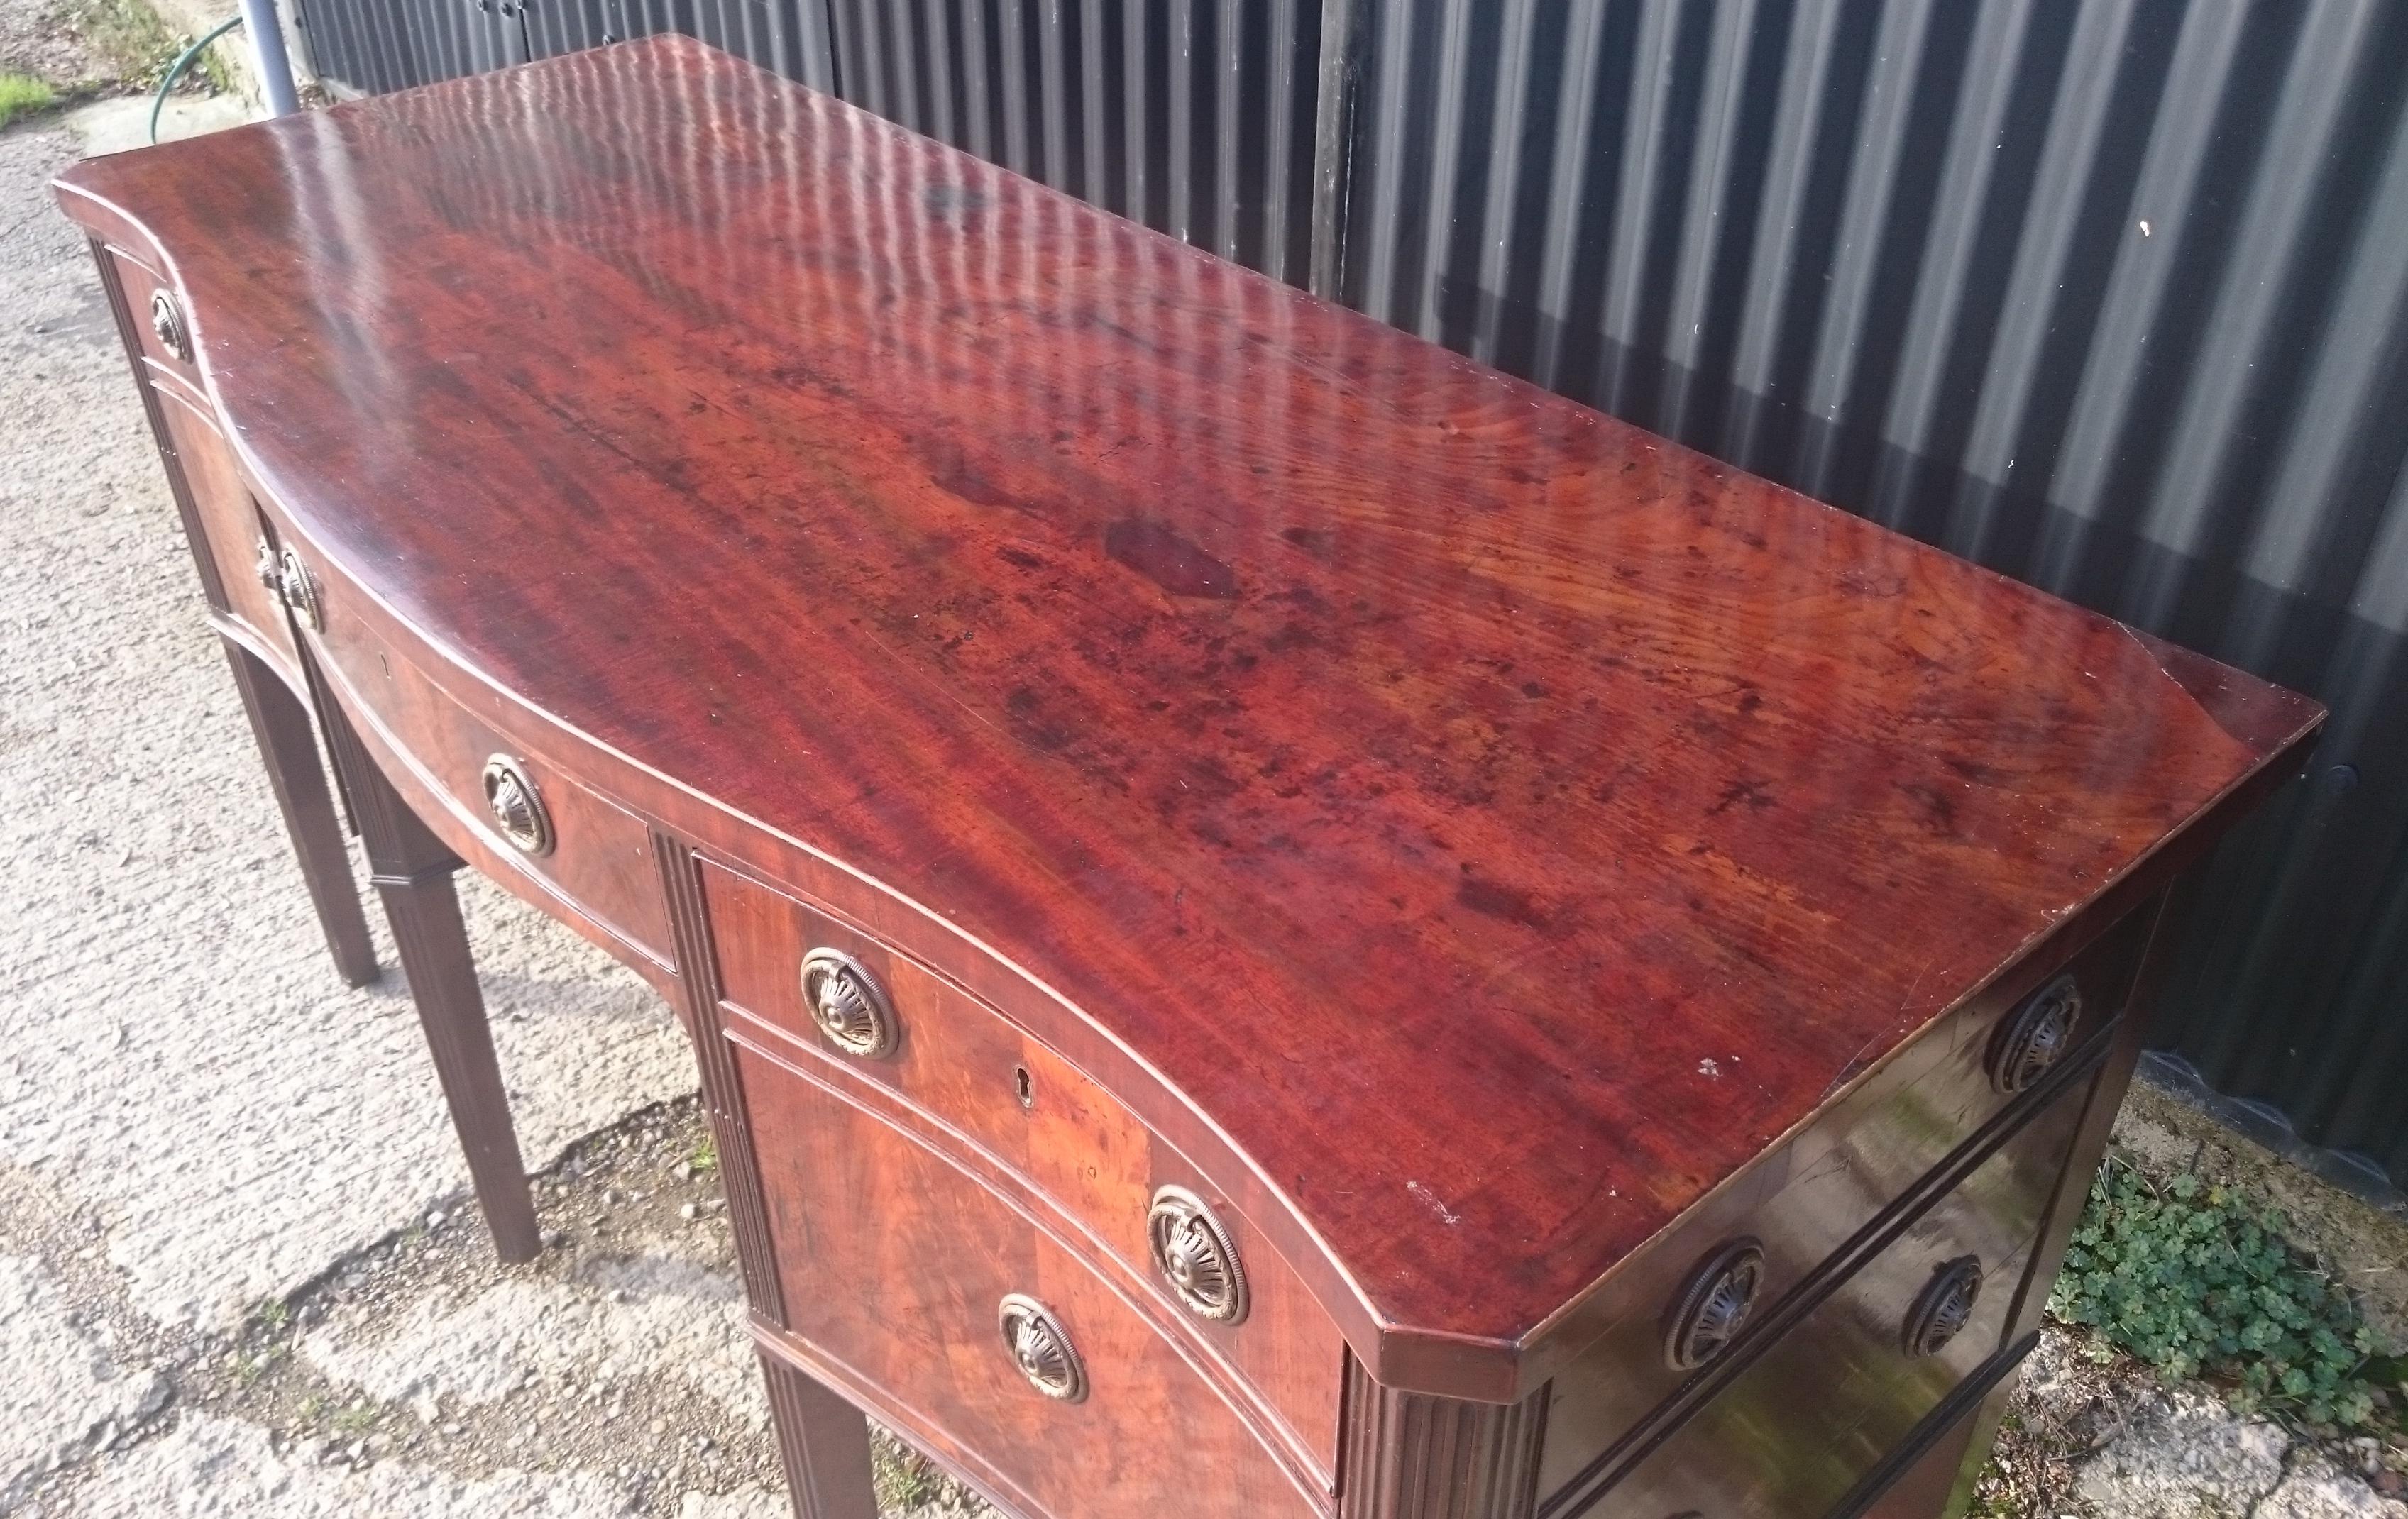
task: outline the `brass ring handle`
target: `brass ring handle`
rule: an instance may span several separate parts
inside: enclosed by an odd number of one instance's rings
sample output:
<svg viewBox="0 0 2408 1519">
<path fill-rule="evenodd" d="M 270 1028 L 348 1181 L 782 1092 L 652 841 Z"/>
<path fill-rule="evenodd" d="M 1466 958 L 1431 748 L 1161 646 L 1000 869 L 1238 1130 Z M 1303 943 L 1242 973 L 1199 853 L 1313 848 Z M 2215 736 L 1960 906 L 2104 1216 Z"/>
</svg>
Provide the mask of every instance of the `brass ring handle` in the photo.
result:
<svg viewBox="0 0 2408 1519">
<path fill-rule="evenodd" d="M 1983 1271 L 1978 1256 L 1967 1255 L 1942 1264 L 1911 1305 L 1902 1326 L 1902 1345 L 1908 1356 L 1920 1357 L 1934 1355 L 1960 1333 L 1970 1321 L 1983 1288 Z"/>
<path fill-rule="evenodd" d="M 2070 972 L 2058 975 L 2025 998 L 2002 1022 L 1987 1060 L 1993 1088 L 2004 1096 L 2026 1090 L 2068 1052 L 2083 1009 L 2083 996 L 2074 976 Z"/>
<path fill-rule="evenodd" d="M 253 570 L 254 578 L 272 594 L 280 595 L 282 578 L 281 561 L 275 548 L 265 536 L 256 539 Z"/>
<path fill-rule="evenodd" d="M 1153 1260 L 1181 1302 L 1198 1316 L 1210 1321 L 1234 1325 L 1244 1321 L 1250 1306 L 1248 1284 L 1234 1239 L 1200 1197 L 1186 1188 L 1167 1184 L 1155 1192 L 1147 1220 Z"/>
<path fill-rule="evenodd" d="M 555 841 L 552 820 L 523 766 L 510 756 L 495 753 L 484 765 L 481 781 L 491 818 L 503 837 L 521 852 L 537 857 L 551 853 Z"/>
<path fill-rule="evenodd" d="M 150 295 L 150 317 L 152 333 L 162 346 L 175 358 L 189 363 L 193 357 L 188 332 L 174 296 L 166 290 L 157 290 Z"/>
<path fill-rule="evenodd" d="M 314 575 L 294 550 L 288 548 L 282 552 L 277 590 L 284 603 L 301 623 L 312 632 L 323 632 L 323 613 Z"/>
<path fill-rule="evenodd" d="M 891 1003 L 879 981 L 859 960 L 838 951 L 824 947 L 811 950 L 803 959 L 800 974 L 801 991 L 815 1025 L 829 1040 L 844 1053 L 866 1058 L 880 1058 L 891 1053 L 896 1044 L 899 1026 Z"/>
<path fill-rule="evenodd" d="M 1722 1352 L 1739 1334 L 1753 1311 L 1764 1276 L 1764 1252 L 1756 1240 L 1744 1238 L 1727 1242 L 1698 1265 L 1668 1315 L 1665 1347 L 1668 1364 L 1675 1370 L 1694 1369 Z"/>
<path fill-rule="evenodd" d="M 1066 1402 L 1084 1401 L 1088 1389 L 1084 1367 L 1055 1315 L 1040 1302 L 1025 1295 L 1013 1294 L 1001 1298 L 998 1311 L 998 1327 L 1008 1354 L 1029 1383 L 1043 1396 Z"/>
</svg>

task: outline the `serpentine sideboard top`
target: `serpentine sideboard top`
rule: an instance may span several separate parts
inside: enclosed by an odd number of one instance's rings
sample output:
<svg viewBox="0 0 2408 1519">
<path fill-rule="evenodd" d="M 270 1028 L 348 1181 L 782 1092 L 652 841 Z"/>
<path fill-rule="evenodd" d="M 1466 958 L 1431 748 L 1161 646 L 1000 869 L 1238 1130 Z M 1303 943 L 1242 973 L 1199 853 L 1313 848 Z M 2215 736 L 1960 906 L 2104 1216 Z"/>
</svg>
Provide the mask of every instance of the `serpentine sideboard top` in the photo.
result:
<svg viewBox="0 0 2408 1519">
<path fill-rule="evenodd" d="M 61 193 L 153 253 L 185 291 L 199 369 L 248 476 L 322 555 L 468 678 L 594 746 L 596 785 L 699 838 L 845 885 L 872 918 L 1082 1063 L 1139 1073 L 1113 1088 L 1164 1132 L 1240 1155 L 1267 1200 L 1261 1222 L 1353 1338 L 1409 1343 L 1504 1396 L 1523 1358 L 1610 1268 L 2047 934 L 2278 774 L 2316 725 L 2315 705 L 1137 226 L 681 38 L 665 36 L 75 166 Z"/>
</svg>

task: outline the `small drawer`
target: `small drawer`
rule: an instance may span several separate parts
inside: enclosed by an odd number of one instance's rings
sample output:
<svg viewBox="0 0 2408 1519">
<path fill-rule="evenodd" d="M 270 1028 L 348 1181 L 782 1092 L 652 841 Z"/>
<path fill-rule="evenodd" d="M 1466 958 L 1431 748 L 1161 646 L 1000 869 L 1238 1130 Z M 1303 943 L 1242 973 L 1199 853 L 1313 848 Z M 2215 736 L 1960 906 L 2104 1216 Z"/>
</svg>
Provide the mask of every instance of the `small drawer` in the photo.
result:
<svg viewBox="0 0 2408 1519">
<path fill-rule="evenodd" d="M 724 1009 L 732 1025 L 788 1047 L 835 1082 L 867 1082 L 939 1125 L 950 1144 L 969 1146 L 1014 1174 L 1161 1302 L 1251 1388 L 1301 1460 L 1334 1481 L 1344 1340 L 1287 1264 L 1254 1228 L 1127 1108 L 1047 1045 L 951 982 L 831 914 L 722 866 L 702 862 L 702 894 L 712 934 Z M 846 1006 L 829 1013 L 882 1020 L 883 1029 L 848 1039 L 824 1025 L 812 999 L 827 993 Z M 828 987 L 828 974 L 859 974 L 866 985 Z M 850 1004 L 857 996 L 876 1004 L 866 1011 Z M 1171 1280 L 1172 1256 L 1186 1288 Z M 1199 1204 L 1206 1218 L 1185 1218 Z"/>
<path fill-rule="evenodd" d="M 229 446 L 199 393 L 173 380 L 152 376 L 144 380 L 151 387 L 165 434 L 169 464 L 192 507 L 193 516 L 206 542 L 195 546 L 196 552 L 206 553 L 216 572 L 223 603 L 219 609 L 251 634 L 260 650 L 290 672 L 297 669 L 292 636 L 276 589 L 276 561 L 265 526 L 236 468 Z"/>
<path fill-rule="evenodd" d="M 1983 994 L 1940 1022 L 1805 1130 L 1688 1216 L 1599 1296 L 1597 1338 L 1555 1380 L 1542 1491 L 1568 1481 L 1685 1383 L 1697 1368 L 1674 1364 L 1666 1346 L 1665 1314 L 1703 1265 L 1738 1239 L 1754 1240 L 1760 1251 L 1752 1313 L 1761 1315 L 2034 1083 L 2049 1065 L 2047 1050 L 2068 1059 L 2096 1038 L 2128 997 L 2155 913 L 2145 905 L 2113 924 L 2063 964 L 2038 977 L 2007 978 L 2007 990 Z"/>
<path fill-rule="evenodd" d="M 1959 1384 L 2005 1345 L 2012 1311 L 2076 1135 L 2092 1082 L 2085 1081 L 2064 1092 L 1954 1188 L 1937 1199 L 1880 1253 L 1798 1319 L 1673 1433 L 1599 1495 L 1607 1511 L 1644 1516 L 1693 1512 L 1719 1519 L 1821 1519 Z M 1568 1516 L 1587 1507 L 1576 1502 L 1559 1511 Z"/>
<path fill-rule="evenodd" d="M 362 716 L 410 773 L 392 778 L 407 791 L 432 795 L 435 810 L 412 795 L 424 822 L 456 850 L 470 840 L 572 909 L 571 920 L 588 923 L 660 968 L 672 965 L 671 936 L 647 825 L 640 818 L 579 783 L 546 756 L 485 722 L 357 615 L 349 586 L 294 550 L 286 567 L 286 598 L 298 626 L 316 637 L 323 663 L 355 715 Z"/>
<path fill-rule="evenodd" d="M 113 246 L 107 252 L 130 310 L 143 356 L 198 388 L 200 382 L 197 348 L 189 312 L 174 287 L 147 263 Z"/>
<path fill-rule="evenodd" d="M 919 1142 L 739 1039 L 736 1062 L 766 1201 L 771 1251 L 791 1332 L 813 1354 L 843 1370 L 877 1412 L 1017 1511 L 1076 1519 L 1173 1512 L 1203 1519 L 1268 1519 L 1323 1512 L 1258 1427 L 1208 1381 L 1199 1365 L 1143 1316 L 1125 1290 L 1079 1258 L 1020 1207 Z"/>
</svg>

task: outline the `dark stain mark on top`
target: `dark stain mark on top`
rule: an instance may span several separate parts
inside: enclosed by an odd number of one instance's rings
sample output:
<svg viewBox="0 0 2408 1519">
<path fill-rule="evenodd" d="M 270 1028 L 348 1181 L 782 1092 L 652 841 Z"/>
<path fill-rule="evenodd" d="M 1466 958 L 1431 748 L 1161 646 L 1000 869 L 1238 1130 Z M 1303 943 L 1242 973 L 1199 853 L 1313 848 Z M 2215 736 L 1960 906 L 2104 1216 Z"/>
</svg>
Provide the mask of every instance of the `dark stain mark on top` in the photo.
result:
<svg viewBox="0 0 2408 1519">
<path fill-rule="evenodd" d="M 1457 904 L 1478 913 L 1543 932 L 1548 926 L 1548 915 L 1528 894 L 1498 883 L 1484 881 L 1466 873 L 1459 882 L 1455 896 Z"/>
<path fill-rule="evenodd" d="M 1173 595 L 1234 600 L 1238 593 L 1232 567 L 1162 523 L 1125 518 L 1106 527 L 1105 549 L 1110 558 L 1148 578 Z"/>
<path fill-rule="evenodd" d="M 1774 800 L 1766 783 L 1759 780 L 1740 779 L 1725 789 L 1715 804 L 1708 810 L 1708 816 L 1719 815 L 1735 806 L 1743 804 L 1754 811 L 1773 807 Z"/>
</svg>

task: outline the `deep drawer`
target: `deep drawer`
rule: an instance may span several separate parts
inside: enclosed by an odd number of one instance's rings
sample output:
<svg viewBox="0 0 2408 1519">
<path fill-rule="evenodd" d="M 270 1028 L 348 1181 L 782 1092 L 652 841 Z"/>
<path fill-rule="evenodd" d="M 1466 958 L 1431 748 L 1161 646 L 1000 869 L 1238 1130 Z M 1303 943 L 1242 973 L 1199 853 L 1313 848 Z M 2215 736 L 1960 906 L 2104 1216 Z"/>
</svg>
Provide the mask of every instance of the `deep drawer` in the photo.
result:
<svg viewBox="0 0 2408 1519">
<path fill-rule="evenodd" d="M 1546 1509 L 1552 1519 L 1569 1519 L 1601 1496 L 1607 1512 L 1651 1517 L 1694 1512 L 1722 1519 L 1820 1519 L 1956 1387 L 2003 1346 L 2013 1310 L 2082 1118 L 2093 1082 L 2075 1082 L 1883 1249 L 1764 1347 L 1744 1363 L 1717 1369 L 1728 1383 L 1610 1485 L 1585 1484 L 1575 1500 Z M 1952 1312 L 1971 1289 L 1969 1311 Z"/>
<path fill-rule="evenodd" d="M 792 1058 L 824 1065 L 828 1081 L 870 1082 L 934 1121 L 951 1142 L 968 1143 L 1014 1173 L 1163 1303 L 1210 1353 L 1224 1359 L 1259 1397 L 1296 1453 L 1327 1483 L 1334 1482 L 1343 1343 L 1333 1323 L 1254 1227 L 1122 1103 L 1041 1041 L 953 983 L 825 911 L 707 860 L 701 873 L 725 1014 L 756 1037 L 792 1042 Z M 1181 1301 L 1155 1259 L 1148 1218 L 1165 1184 L 1185 1187 L 1212 1211 L 1243 1274 L 1245 1311 L 1236 1323 L 1210 1317 Z M 805 964 L 816 951 L 840 954 L 868 979 L 887 1026 L 885 1047 L 868 1054 L 846 1046 L 813 1015 Z"/>
<path fill-rule="evenodd" d="M 251 634 L 255 646 L 289 672 L 298 669 L 281 602 L 273 590 L 275 561 L 265 528 L 216 421 L 196 391 L 170 380 L 150 375 L 144 380 L 152 389 L 172 462 L 206 541 L 195 549 L 208 554 L 217 573 L 224 601 L 223 613 Z"/>
<path fill-rule="evenodd" d="M 1149 1323 L 1124 1291 L 1076 1256 L 1021 1209 L 914 1139 L 738 1041 L 738 1069 L 767 1202 L 772 1254 L 792 1333 L 916 1442 L 941 1455 L 1010 1507 L 1068 1519 L 1173 1512 L 1203 1519 L 1269 1519 L 1324 1512 L 1274 1456 L 1269 1443 L 1172 1340 Z M 1043 1391 L 1014 1355 L 1004 1317 L 1008 1300 L 1020 1314 L 1042 1311 L 1040 1334 L 1010 1321 L 1023 1355 L 1054 1391 Z"/>
<path fill-rule="evenodd" d="M 2107 929 L 2062 965 L 1976 998 L 1941 1022 L 1796 1139 L 1763 1157 L 1740 1182 L 1711 1198 L 1631 1265 L 1585 1311 L 1599 1322 L 1595 1340 L 1555 1378 L 1541 1491 L 1553 1491 L 1581 1470 L 1697 1373 L 1667 1359 L 1666 1315 L 1702 1264 L 1737 1239 L 1754 1239 L 1763 1254 L 1755 1311 L 1761 1315 L 1807 1279 L 1826 1259 L 2016 1099 L 2013 1084 L 1993 1079 L 2002 1049 L 2036 999 L 2063 983 L 2079 989 L 2079 1008 L 2056 1047 L 2071 1053 L 2087 1047 L 2128 996 L 2155 911 L 2146 904 Z"/>
<path fill-rule="evenodd" d="M 148 361 L 198 389 L 201 383 L 196 356 L 198 344 L 180 297 L 165 279 L 144 261 L 112 246 L 106 251 L 132 314 L 141 352 Z"/>
</svg>

